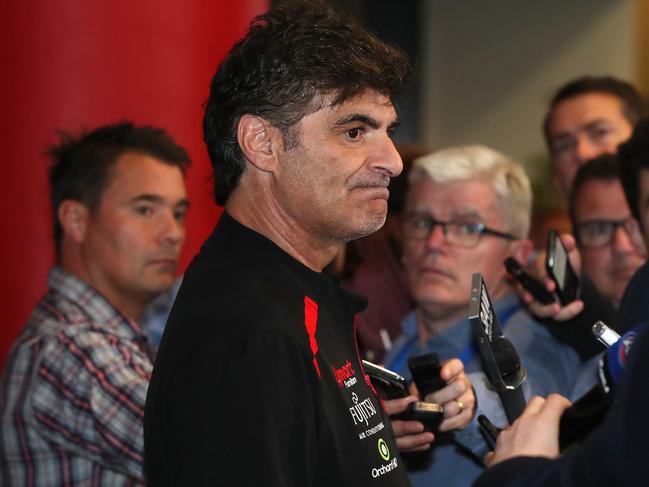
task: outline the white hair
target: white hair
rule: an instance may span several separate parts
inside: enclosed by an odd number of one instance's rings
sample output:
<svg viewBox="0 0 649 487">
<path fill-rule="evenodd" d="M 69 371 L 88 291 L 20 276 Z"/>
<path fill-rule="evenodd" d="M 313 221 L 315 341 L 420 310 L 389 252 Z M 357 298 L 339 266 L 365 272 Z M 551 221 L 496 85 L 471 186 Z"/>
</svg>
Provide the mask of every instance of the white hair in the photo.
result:
<svg viewBox="0 0 649 487">
<path fill-rule="evenodd" d="M 527 238 L 529 231 L 531 219 L 532 194 L 529 180 L 522 166 L 500 153 L 483 145 L 466 145 L 455 147 L 447 148 L 415 159 L 409 175 L 409 181 L 411 185 L 424 177 L 429 178 L 437 184 L 445 184 L 453 182 L 477 179 L 483 179 L 489 182 L 493 187 L 503 211 L 503 217 L 507 230 L 519 238 Z"/>
</svg>

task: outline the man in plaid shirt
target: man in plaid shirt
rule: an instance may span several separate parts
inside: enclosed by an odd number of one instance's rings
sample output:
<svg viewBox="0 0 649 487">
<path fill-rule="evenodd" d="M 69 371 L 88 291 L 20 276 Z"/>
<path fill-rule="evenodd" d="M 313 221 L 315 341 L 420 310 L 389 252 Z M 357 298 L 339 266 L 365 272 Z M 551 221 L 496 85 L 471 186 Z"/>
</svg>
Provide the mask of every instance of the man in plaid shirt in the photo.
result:
<svg viewBox="0 0 649 487">
<path fill-rule="evenodd" d="M 0 380 L 0 484 L 6 486 L 143 485 L 143 418 L 145 398 L 152 368 L 152 355 L 145 336 L 137 321 L 150 301 L 173 284 L 178 257 L 184 240 L 184 221 L 188 206 L 183 174 L 190 163 L 186 152 L 161 129 L 124 123 L 99 128 L 76 138 L 62 135 L 60 144 L 48 150 L 54 162 L 49 172 L 58 264 L 50 272 L 47 293 L 37 305 L 11 351 Z"/>
</svg>

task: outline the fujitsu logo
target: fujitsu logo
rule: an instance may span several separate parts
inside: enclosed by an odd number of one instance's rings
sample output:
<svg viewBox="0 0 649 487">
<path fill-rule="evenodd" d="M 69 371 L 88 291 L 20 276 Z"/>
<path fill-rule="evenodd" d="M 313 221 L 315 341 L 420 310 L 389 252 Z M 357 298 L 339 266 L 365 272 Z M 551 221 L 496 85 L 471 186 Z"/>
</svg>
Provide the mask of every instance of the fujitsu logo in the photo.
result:
<svg viewBox="0 0 649 487">
<path fill-rule="evenodd" d="M 365 398 L 363 401 L 359 401 L 358 395 L 354 392 L 352 395 L 352 402 L 355 403 L 353 407 L 349 408 L 350 413 L 353 419 L 355 425 L 363 423 L 367 426 L 369 423 L 369 419 L 377 414 L 376 408 L 372 402 L 369 398 Z"/>
<path fill-rule="evenodd" d="M 332 366 L 332 370 L 339 386 L 342 387 L 346 380 L 351 377 L 355 376 L 355 372 L 349 360 L 347 360 L 343 366 L 337 369 Z"/>
</svg>

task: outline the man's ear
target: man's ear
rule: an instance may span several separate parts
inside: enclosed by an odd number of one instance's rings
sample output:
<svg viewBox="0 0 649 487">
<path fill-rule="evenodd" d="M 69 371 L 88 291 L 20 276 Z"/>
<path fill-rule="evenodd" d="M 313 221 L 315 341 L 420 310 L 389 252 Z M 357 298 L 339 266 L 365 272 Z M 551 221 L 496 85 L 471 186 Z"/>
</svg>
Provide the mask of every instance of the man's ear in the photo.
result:
<svg viewBox="0 0 649 487">
<path fill-rule="evenodd" d="M 533 243 L 529 240 L 523 239 L 521 240 L 515 240 L 510 243 L 510 255 L 520 262 L 524 266 L 526 266 L 534 249 L 533 248 Z"/>
<path fill-rule="evenodd" d="M 239 145 L 246 159 L 251 162 L 254 166 L 262 171 L 269 172 L 273 172 L 277 165 L 277 151 L 282 140 L 280 131 L 271 125 L 268 121 L 261 117 L 248 114 L 244 114 L 240 119 L 237 128 L 237 136 Z"/>
<path fill-rule="evenodd" d="M 58 206 L 57 215 L 60 225 L 62 226 L 64 235 L 73 241 L 79 243 L 83 242 L 86 232 L 90 213 L 88 208 L 82 203 L 78 201 L 69 199 L 64 201 Z"/>
</svg>

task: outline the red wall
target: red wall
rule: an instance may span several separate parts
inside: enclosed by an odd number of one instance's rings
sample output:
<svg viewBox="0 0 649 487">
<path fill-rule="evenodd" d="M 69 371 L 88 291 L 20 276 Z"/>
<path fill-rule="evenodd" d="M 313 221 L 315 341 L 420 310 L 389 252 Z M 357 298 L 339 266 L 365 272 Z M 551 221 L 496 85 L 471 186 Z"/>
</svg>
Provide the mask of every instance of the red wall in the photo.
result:
<svg viewBox="0 0 649 487">
<path fill-rule="evenodd" d="M 47 271 L 54 261 L 46 170 L 49 162 L 41 155 L 45 146 L 55 141 L 54 131 L 59 128 L 75 132 L 82 128 L 127 119 L 165 127 L 175 139 L 187 148 L 194 163 L 187 180 L 192 206 L 188 220 L 188 236 L 182 264 L 184 268 L 212 227 L 220 212 L 211 199 L 210 167 L 202 140 L 202 103 L 207 99 L 209 83 L 219 61 L 245 30 L 251 18 L 267 9 L 269 0 L 60 0 L 55 1 L 21 0 L 0 3 L 0 101 L 1 130 L 0 201 L 2 235 L 0 249 L 4 265 L 0 275 L 0 365 L 31 309 L 45 290 Z"/>
</svg>

